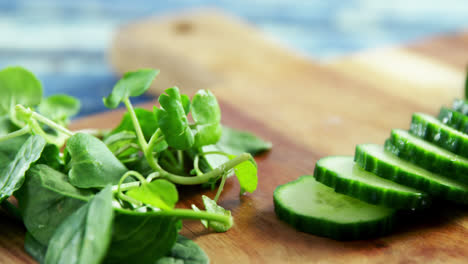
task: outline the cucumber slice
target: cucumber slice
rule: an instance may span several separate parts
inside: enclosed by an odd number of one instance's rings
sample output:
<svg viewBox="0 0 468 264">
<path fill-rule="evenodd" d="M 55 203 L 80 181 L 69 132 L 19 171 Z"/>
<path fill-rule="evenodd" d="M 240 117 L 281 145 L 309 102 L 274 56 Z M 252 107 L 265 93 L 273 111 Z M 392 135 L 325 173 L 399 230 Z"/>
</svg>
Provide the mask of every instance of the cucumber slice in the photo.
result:
<svg viewBox="0 0 468 264">
<path fill-rule="evenodd" d="M 465 115 L 468 115 L 468 102 L 466 100 L 460 99 L 455 99 L 453 103 L 453 108 L 454 110 L 459 112 Z"/>
<path fill-rule="evenodd" d="M 468 134 L 468 116 L 465 115 L 461 113 L 444 107 L 442 107 L 439 114 L 438 119 L 443 123 L 466 134 Z"/>
<path fill-rule="evenodd" d="M 338 240 L 361 239 L 383 235 L 389 233 L 392 228 L 394 220 L 394 210 L 387 208 L 366 203 L 348 196 L 336 193 L 330 188 L 317 182 L 312 175 L 305 175 L 296 180 L 283 185 L 278 186 L 275 190 L 273 196 L 274 200 L 275 212 L 279 218 L 301 231 L 321 236 L 329 237 Z"/>
<path fill-rule="evenodd" d="M 385 150 L 386 150 L 401 158 L 430 171 L 455 180 L 464 184 L 468 184 L 468 159 L 443 149 L 435 145 L 425 141 L 403 130 L 397 129 L 393 129 L 391 135 L 391 136 L 385 143 Z"/>
<path fill-rule="evenodd" d="M 401 185 L 391 181 L 384 179 L 364 170 L 355 164 L 352 156 L 329 156 L 321 159 L 317 162 L 314 173 L 314 177 L 320 182 L 334 189 L 336 192 L 344 194 L 372 204 L 381 205 L 392 208 L 405 209 L 411 209 L 428 207 L 430 203 L 430 198 L 427 194 L 413 188 Z"/>
<path fill-rule="evenodd" d="M 412 119 L 410 129 L 410 133 L 434 144 L 438 146 L 454 153 L 460 155 L 464 157 L 468 157 L 468 135 L 465 134 L 455 129 L 443 124 L 442 122 L 431 116 L 426 114 L 418 113 L 414 113 Z"/>
<path fill-rule="evenodd" d="M 383 146 L 372 144 L 364 144 L 356 146 L 355 160 L 358 165 L 366 170 L 375 174 L 378 176 L 406 186 L 417 188 L 431 195 L 447 200 L 459 203 L 468 203 L 468 185 L 462 184 L 450 179 L 437 174 L 432 173 L 417 166 L 401 159 L 385 151 Z"/>
</svg>

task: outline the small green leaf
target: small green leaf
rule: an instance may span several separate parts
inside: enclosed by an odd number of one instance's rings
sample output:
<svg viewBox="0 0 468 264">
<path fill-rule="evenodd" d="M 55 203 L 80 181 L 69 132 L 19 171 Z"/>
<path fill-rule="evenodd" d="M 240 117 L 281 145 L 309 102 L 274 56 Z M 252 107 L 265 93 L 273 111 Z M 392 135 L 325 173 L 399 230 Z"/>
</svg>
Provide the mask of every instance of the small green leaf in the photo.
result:
<svg viewBox="0 0 468 264">
<path fill-rule="evenodd" d="M 174 184 L 166 180 L 160 179 L 141 185 L 140 187 L 129 190 L 126 194 L 131 197 L 136 199 L 146 204 L 159 208 L 163 210 L 168 210 L 173 209 L 178 200 L 178 193 L 176 188 Z"/>
<path fill-rule="evenodd" d="M 184 109 L 185 115 L 188 115 L 191 109 L 191 104 L 190 99 L 187 95 L 183 94 L 181 96 L 181 101 Z"/>
<path fill-rule="evenodd" d="M 153 112 L 147 110 L 142 108 L 135 108 L 134 110 L 142 130 L 146 140 L 149 140 L 154 132 L 158 129 L 158 123 L 153 113 Z M 127 131 L 136 132 L 130 115 L 127 111 L 122 118 L 121 122 L 115 129 L 111 131 L 110 135 L 112 135 L 123 131 Z"/>
<path fill-rule="evenodd" d="M 61 263 L 80 264 L 96 264 L 101 263 L 105 256 L 111 242 L 113 215 L 112 201 L 113 199 L 111 186 L 108 186 L 102 190 L 92 199 L 62 222 L 55 232 L 50 241 L 47 251 L 45 261 L 46 264 L 57 264 Z"/>
<path fill-rule="evenodd" d="M 149 69 L 140 69 L 140 70 L 125 73 L 123 77 L 117 83 L 114 87 L 111 93 L 108 97 L 103 98 L 104 105 L 109 108 L 113 109 L 117 107 L 121 102 L 127 98 L 139 96 L 148 90 L 155 77 L 159 74 L 159 70 Z"/>
<path fill-rule="evenodd" d="M 239 182 L 240 188 L 240 195 L 241 195 L 246 192 L 252 193 L 256 190 L 258 182 L 257 171 L 257 167 L 256 163 L 254 159 L 250 159 L 246 161 L 245 161 L 234 167 L 235 174 Z M 236 156 L 231 156 L 232 159 Z"/>
<path fill-rule="evenodd" d="M 75 186 L 82 188 L 103 187 L 109 184 L 117 184 L 122 176 L 127 170 L 123 164 L 119 161 L 102 141 L 88 134 L 82 133 L 78 133 L 69 138 L 66 149 L 71 158 L 71 169 L 69 173 L 70 182 Z"/>
<path fill-rule="evenodd" d="M 190 148 L 194 143 L 194 137 L 188 123 L 181 97 L 178 87 L 174 87 L 166 90 L 166 94 L 160 95 L 159 100 L 162 109 L 155 108 L 155 114 L 160 128 L 168 145 L 177 149 L 182 150 Z"/>
<path fill-rule="evenodd" d="M 204 203 L 206 212 L 221 214 L 231 217 L 231 213 L 230 211 L 225 209 L 218 205 L 215 201 L 204 195 L 202 195 L 203 203 Z M 205 227 L 210 228 L 217 232 L 225 232 L 231 228 L 232 224 L 228 225 L 219 222 L 213 221 L 200 220 Z M 192 209 L 196 211 L 201 211 L 194 205 L 192 205 Z"/>
<path fill-rule="evenodd" d="M 61 170 L 63 166 L 64 165 L 60 155 L 60 151 L 59 147 L 56 146 L 58 145 L 51 144 L 47 144 L 43 150 L 40 158 L 37 160 L 36 164 L 46 164 L 54 169 L 59 170 Z"/>
<path fill-rule="evenodd" d="M 205 252 L 193 241 L 181 235 L 179 235 L 175 244 L 172 248 L 168 255 L 158 260 L 155 264 L 209 264 L 209 259 Z"/>
<path fill-rule="evenodd" d="M 23 219 L 25 226 L 32 236 L 42 244 L 46 246 L 57 227 L 62 221 L 85 203 L 94 193 L 86 189 L 78 189 L 69 183 L 67 175 L 53 169 L 46 165 L 34 165 L 27 173 L 27 176 L 23 186 L 15 193 Z"/>
<path fill-rule="evenodd" d="M 221 138 L 216 145 L 221 151 L 234 155 L 238 155 L 246 152 L 255 155 L 259 154 L 264 151 L 271 149 L 272 143 L 263 140 L 248 132 L 241 131 L 237 130 L 224 126 L 223 127 L 222 134 Z"/>
<path fill-rule="evenodd" d="M 10 112 L 15 109 L 14 108 L 16 104 L 21 104 L 25 107 L 33 107 L 38 105 L 42 99 L 42 86 L 39 80 L 29 71 L 21 67 L 7 67 L 0 71 L 0 89 L 1 93 L 0 100 L 0 115 L 7 114 L 14 114 Z"/>
<path fill-rule="evenodd" d="M 16 154 L 15 158 L 10 162 L 8 166 L 3 169 L 0 173 L 0 202 L 13 194 L 17 190 L 21 187 L 24 181 L 26 171 L 28 170 L 32 163 L 38 160 L 46 144 L 45 140 L 41 137 L 36 135 L 30 137 L 24 143 Z"/>
<path fill-rule="evenodd" d="M 74 116 L 79 113 L 80 107 L 80 101 L 72 96 L 57 94 L 59 95 L 53 95 L 47 98 L 40 103 L 38 110 L 41 114 L 58 123 L 62 125 L 68 125 L 70 117 Z"/>
<path fill-rule="evenodd" d="M 199 90 L 195 95 L 192 100 L 192 116 L 196 124 L 195 145 L 197 147 L 214 144 L 219 141 L 222 133 L 222 128 L 220 123 L 221 117 L 221 112 L 217 101 L 215 96 L 208 90 Z"/>
</svg>

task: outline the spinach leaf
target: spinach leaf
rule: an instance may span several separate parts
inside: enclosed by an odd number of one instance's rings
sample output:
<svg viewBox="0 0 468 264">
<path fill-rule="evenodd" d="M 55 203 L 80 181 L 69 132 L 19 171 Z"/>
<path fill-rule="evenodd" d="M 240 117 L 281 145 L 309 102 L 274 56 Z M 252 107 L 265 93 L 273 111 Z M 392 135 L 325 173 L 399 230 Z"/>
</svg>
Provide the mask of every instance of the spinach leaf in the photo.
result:
<svg viewBox="0 0 468 264">
<path fill-rule="evenodd" d="M 114 222 L 113 232 L 111 245 L 104 263 L 126 263 L 153 264 L 158 259 L 166 255 L 172 248 L 176 240 L 180 222 L 176 217 L 159 215 L 158 212 L 150 212 L 142 213 L 120 209 L 115 209 L 116 214 Z"/>
<path fill-rule="evenodd" d="M 14 159 L 18 151 L 26 141 L 30 137 L 27 135 L 22 135 L 24 136 L 15 137 L 5 141 L 0 141 L 0 153 L 1 153 L 8 157 L 12 160 Z"/>
<path fill-rule="evenodd" d="M 158 127 L 158 123 L 153 113 L 153 112 L 147 110 L 142 108 L 135 108 L 134 110 L 146 140 L 149 140 Z M 115 129 L 111 131 L 110 135 L 112 135 L 123 131 L 127 131 L 136 132 L 130 115 L 127 111 L 123 116 L 121 121 L 119 125 Z"/>
<path fill-rule="evenodd" d="M 174 184 L 166 180 L 162 179 L 158 179 L 148 183 L 142 184 L 140 187 L 132 189 L 125 194 L 140 201 L 146 204 L 154 206 L 163 210 L 168 210 L 173 209 L 178 200 L 178 193 L 176 188 Z"/>
<path fill-rule="evenodd" d="M 211 92 L 207 90 L 199 90 L 195 95 L 192 100 L 192 116 L 196 124 L 195 145 L 197 147 L 207 145 L 214 144 L 219 141 L 222 132 L 222 128 L 220 123 L 221 117 L 221 112 L 217 101 L 215 96 Z"/>
<path fill-rule="evenodd" d="M 240 186 L 240 193 L 241 195 L 246 192 L 250 192 L 251 193 L 256 190 L 258 181 L 257 172 L 257 166 L 255 160 L 252 158 L 247 161 L 241 163 L 234 167 L 235 174 L 239 182 Z M 236 156 L 231 156 L 232 159 Z"/>
<path fill-rule="evenodd" d="M 154 111 L 160 128 L 168 145 L 177 149 L 182 150 L 190 148 L 194 143 L 194 136 L 189 126 L 179 90 L 176 86 L 165 90 L 166 94 L 161 94 L 158 100 L 161 106 L 161 110 L 155 107 Z"/>
<path fill-rule="evenodd" d="M 220 214 L 231 217 L 231 212 L 218 205 L 215 201 L 204 195 L 202 195 L 203 202 L 205 206 L 205 210 L 208 212 Z M 231 225 L 227 225 L 220 222 L 213 221 L 201 220 L 202 224 L 207 228 L 210 228 L 217 232 L 225 232 L 231 228 L 232 224 Z M 192 209 L 196 211 L 202 211 L 195 206 L 195 205 L 192 205 Z"/>
<path fill-rule="evenodd" d="M 9 114 L 13 114 L 14 108 L 17 104 L 21 104 L 26 107 L 33 107 L 39 104 L 42 98 L 42 86 L 38 79 L 29 71 L 21 67 L 7 67 L 0 71 L 0 90 L 2 94 L 0 97 L 0 115 Z"/>
<path fill-rule="evenodd" d="M 38 160 L 46 144 L 45 140 L 41 137 L 36 135 L 28 138 L 21 147 L 17 153 L 15 157 L 9 164 L 9 165 L 0 172 L 0 201 L 7 198 L 20 188 L 24 181 L 24 177 L 26 172 L 29 168 L 32 163 Z"/>
<path fill-rule="evenodd" d="M 53 169 L 46 165 L 34 165 L 27 173 L 26 179 L 23 185 L 14 195 L 18 200 L 19 208 L 23 216 L 23 220 L 26 227 L 33 237 L 43 245 L 47 245 L 52 235 L 60 223 L 67 217 L 83 205 L 94 193 L 88 190 L 78 189 L 69 183 L 67 175 Z"/>
<path fill-rule="evenodd" d="M 37 160 L 36 164 L 46 164 L 54 169 L 59 170 L 61 170 L 63 166 L 63 162 L 60 156 L 60 149 L 54 144 L 47 144 L 44 148 L 42 152 L 41 157 Z"/>
<path fill-rule="evenodd" d="M 205 253 L 196 243 L 189 239 L 181 235 L 179 235 L 175 244 L 167 256 L 164 257 L 155 262 L 155 264 L 209 264 L 209 258 Z"/>
<path fill-rule="evenodd" d="M 108 184 L 117 184 L 122 176 L 127 170 L 123 164 L 118 160 L 102 141 L 88 134 L 78 133 L 69 138 L 66 149 L 71 158 L 71 169 L 69 172 L 69 177 L 70 181 L 73 185 L 81 188 L 102 187 L 106 186 Z"/>
<path fill-rule="evenodd" d="M 45 116 L 54 121 L 60 124 L 64 125 L 68 125 L 69 121 L 69 118 L 79 113 L 80 107 L 80 101 L 73 97 L 66 95 L 52 95 L 41 102 L 38 107 L 38 111 Z"/>
<path fill-rule="evenodd" d="M 123 77 L 117 83 L 114 87 L 111 93 L 108 97 L 103 98 L 104 105 L 109 108 L 113 109 L 117 107 L 125 99 L 131 97 L 139 96 L 143 94 L 147 90 L 148 90 L 155 77 L 159 74 L 159 70 L 149 69 L 140 69 L 140 70 L 125 73 Z"/>
<path fill-rule="evenodd" d="M 113 197 L 111 186 L 108 186 L 95 195 L 90 201 L 64 220 L 58 227 L 51 239 L 48 247 L 45 259 L 46 264 L 64 263 L 77 264 L 96 264 L 101 263 L 107 252 L 111 239 L 113 216 L 113 209 L 112 205 Z"/>
<path fill-rule="evenodd" d="M 25 237 L 24 246 L 26 252 L 38 262 L 41 264 L 44 263 L 45 255 L 47 250 L 47 246 L 45 246 L 38 241 L 28 232 L 27 232 Z"/>
<path fill-rule="evenodd" d="M 229 127 L 223 126 L 222 131 L 222 135 L 220 139 L 216 145 L 221 151 L 234 155 L 238 155 L 245 152 L 255 155 L 259 154 L 264 151 L 271 149 L 272 143 L 263 140 L 248 132 L 240 131 Z"/>
</svg>

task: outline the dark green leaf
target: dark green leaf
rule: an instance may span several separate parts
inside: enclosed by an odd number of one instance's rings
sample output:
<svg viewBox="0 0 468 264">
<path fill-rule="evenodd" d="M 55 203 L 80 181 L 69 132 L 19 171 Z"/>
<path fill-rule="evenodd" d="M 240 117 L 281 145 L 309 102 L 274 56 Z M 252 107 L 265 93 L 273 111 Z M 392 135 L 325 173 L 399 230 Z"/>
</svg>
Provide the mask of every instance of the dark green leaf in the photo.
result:
<svg viewBox="0 0 468 264">
<path fill-rule="evenodd" d="M 173 246 L 176 240 L 180 221 L 174 217 L 160 215 L 156 212 L 139 213 L 120 209 L 116 209 L 116 214 L 114 222 L 113 236 L 111 245 L 104 263 L 126 263 L 153 264 L 158 259 L 166 255 Z"/>
<path fill-rule="evenodd" d="M 251 159 L 250 160 L 243 162 L 238 165 L 234 167 L 235 174 L 239 182 L 240 188 L 240 193 L 241 195 L 246 192 L 250 192 L 251 193 L 256 190 L 258 181 L 257 172 L 257 166 L 255 160 Z M 233 159 L 236 156 L 232 156 Z"/>
<path fill-rule="evenodd" d="M 70 182 L 75 186 L 82 188 L 103 187 L 109 184 L 117 184 L 123 175 L 127 170 L 123 164 L 118 160 L 102 141 L 88 134 L 78 133 L 69 138 L 67 145 L 67 151 L 71 158 L 71 169 L 69 173 Z"/>
<path fill-rule="evenodd" d="M 192 116 L 196 124 L 195 145 L 197 147 L 214 144 L 221 138 L 222 128 L 220 124 L 221 116 L 221 112 L 217 101 L 215 96 L 208 90 L 199 90 L 195 95 L 192 100 Z"/>
<path fill-rule="evenodd" d="M 57 95 L 53 95 L 47 98 L 41 102 L 37 110 L 43 115 L 54 121 L 67 126 L 70 117 L 74 116 L 79 113 L 80 107 L 80 101 L 73 97 L 66 95 Z"/>
<path fill-rule="evenodd" d="M 209 264 L 209 258 L 205 253 L 196 243 L 189 239 L 181 235 L 179 235 L 175 244 L 171 250 L 168 255 L 158 260 L 155 264 Z"/>
<path fill-rule="evenodd" d="M 6 141 L 0 141 L 0 153 L 2 153 L 8 157 L 12 160 L 13 160 L 16 155 L 16 154 L 23 144 L 28 140 L 29 136 L 30 135 L 22 135 L 24 136 L 15 137 L 10 139 Z"/>
<path fill-rule="evenodd" d="M 102 190 L 95 196 L 90 201 L 64 220 L 57 229 L 51 239 L 47 251 L 45 261 L 46 264 L 58 264 L 62 263 L 77 264 L 99 264 L 104 259 L 111 241 L 111 237 L 113 217 L 113 209 L 112 205 L 113 197 L 111 185 Z"/>
<path fill-rule="evenodd" d="M 42 98 L 42 86 L 38 79 L 29 71 L 21 67 L 7 67 L 0 71 L 0 89 L 1 93 L 0 100 L 0 115 L 10 114 L 16 105 L 17 104 L 21 104 L 26 107 L 33 107 L 39 104 Z"/>
<path fill-rule="evenodd" d="M 267 142 L 263 140 L 248 132 L 241 131 L 237 130 L 224 126 L 223 125 L 223 129 L 221 138 L 216 145 L 221 151 L 234 155 L 238 155 L 246 152 L 255 155 L 259 154 L 264 151 L 271 149 L 272 145 L 271 142 Z"/>
<path fill-rule="evenodd" d="M 159 74 L 159 70 L 149 69 L 140 69 L 140 70 L 125 73 L 123 77 L 117 83 L 114 87 L 111 93 L 108 97 L 103 98 L 104 105 L 109 108 L 113 109 L 117 107 L 125 99 L 131 97 L 140 96 L 149 88 L 155 77 Z"/>
<path fill-rule="evenodd" d="M 52 144 L 47 144 L 42 152 L 41 156 L 37 162 L 35 163 L 38 164 L 45 164 L 52 168 L 56 170 L 61 170 L 63 166 L 63 162 L 60 156 L 60 150 L 56 145 Z"/>
<path fill-rule="evenodd" d="M 167 94 L 160 95 L 159 100 L 162 109 L 155 108 L 155 114 L 160 128 L 168 145 L 177 149 L 182 150 L 190 148 L 194 143 L 194 135 L 189 127 L 187 119 L 179 90 L 176 86 L 165 90 Z"/>
<path fill-rule="evenodd" d="M 46 143 L 42 137 L 38 136 L 31 136 L 21 147 L 17 153 L 14 159 L 10 162 L 8 166 L 3 169 L 0 173 L 0 201 L 7 198 L 20 188 L 24 181 L 24 176 L 26 172 L 29 168 L 32 163 L 38 160 Z"/>
<path fill-rule="evenodd" d="M 126 194 L 146 204 L 159 208 L 163 210 L 168 210 L 173 209 L 178 200 L 178 193 L 176 188 L 174 184 L 166 180 L 162 179 L 158 179 L 149 183 L 141 185 L 140 187 L 129 190 Z"/>
<path fill-rule="evenodd" d="M 230 211 L 225 209 L 218 205 L 215 201 L 204 195 L 202 195 L 203 202 L 205 206 L 205 210 L 210 213 L 223 214 L 223 215 L 231 217 L 231 213 Z M 201 220 L 202 223 L 205 227 L 210 228 L 217 232 L 225 232 L 231 228 L 233 224 L 227 225 L 226 224 L 219 222 L 213 221 Z M 192 205 L 193 210 L 197 211 L 201 211 L 194 205 Z"/>
<path fill-rule="evenodd" d="M 84 204 L 93 194 L 88 190 L 79 189 L 70 184 L 66 175 L 51 168 L 46 165 L 34 165 L 27 173 L 25 182 L 21 189 L 15 192 L 15 196 L 18 200 L 19 208 L 22 213 L 24 223 L 27 229 L 33 236 L 37 240 L 44 245 L 47 245 L 53 233 L 61 222 Z"/>
<path fill-rule="evenodd" d="M 134 110 L 146 140 L 149 140 L 158 127 L 158 123 L 153 113 L 153 112 L 147 110 L 142 108 L 135 108 Z M 111 131 L 110 135 L 112 135 L 123 131 L 127 131 L 136 132 L 130 115 L 127 111 L 123 116 L 121 121 L 119 125 L 115 129 Z"/>
<path fill-rule="evenodd" d="M 33 237 L 30 233 L 26 233 L 24 244 L 25 251 L 34 259 L 41 264 L 44 263 L 45 256 L 47 249 L 47 247 L 42 244 Z"/>
</svg>

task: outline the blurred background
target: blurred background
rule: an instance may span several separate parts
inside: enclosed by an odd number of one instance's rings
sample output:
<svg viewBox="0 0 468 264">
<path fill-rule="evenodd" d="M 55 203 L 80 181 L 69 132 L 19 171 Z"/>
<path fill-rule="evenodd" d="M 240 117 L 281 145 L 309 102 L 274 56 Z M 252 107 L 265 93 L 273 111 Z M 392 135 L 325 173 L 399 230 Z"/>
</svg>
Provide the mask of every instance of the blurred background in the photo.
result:
<svg viewBox="0 0 468 264">
<path fill-rule="evenodd" d="M 317 61 L 325 62 L 337 57 L 367 49 L 384 46 L 401 44 L 440 34 L 448 34 L 468 29 L 468 0 L 427 1 L 423 0 L 394 0 L 390 1 L 356 0 L 301 1 L 297 0 L 261 0 L 257 1 L 241 0 L 234 1 L 196 0 L 172 0 L 162 1 L 140 0 L 86 0 L 74 1 L 52 0 L 0 0 L 0 68 L 10 65 L 21 65 L 32 71 L 42 80 L 46 94 L 65 93 L 78 97 L 82 100 L 81 116 L 87 115 L 105 110 L 100 99 L 109 93 L 118 78 L 112 70 L 107 59 L 107 52 L 115 32 L 120 26 L 140 18 L 169 13 L 175 13 L 194 8 L 211 7 L 239 17 L 255 26 L 265 33 L 267 37 Z M 140 102 L 153 99 L 147 96 L 135 101 Z"/>
</svg>

